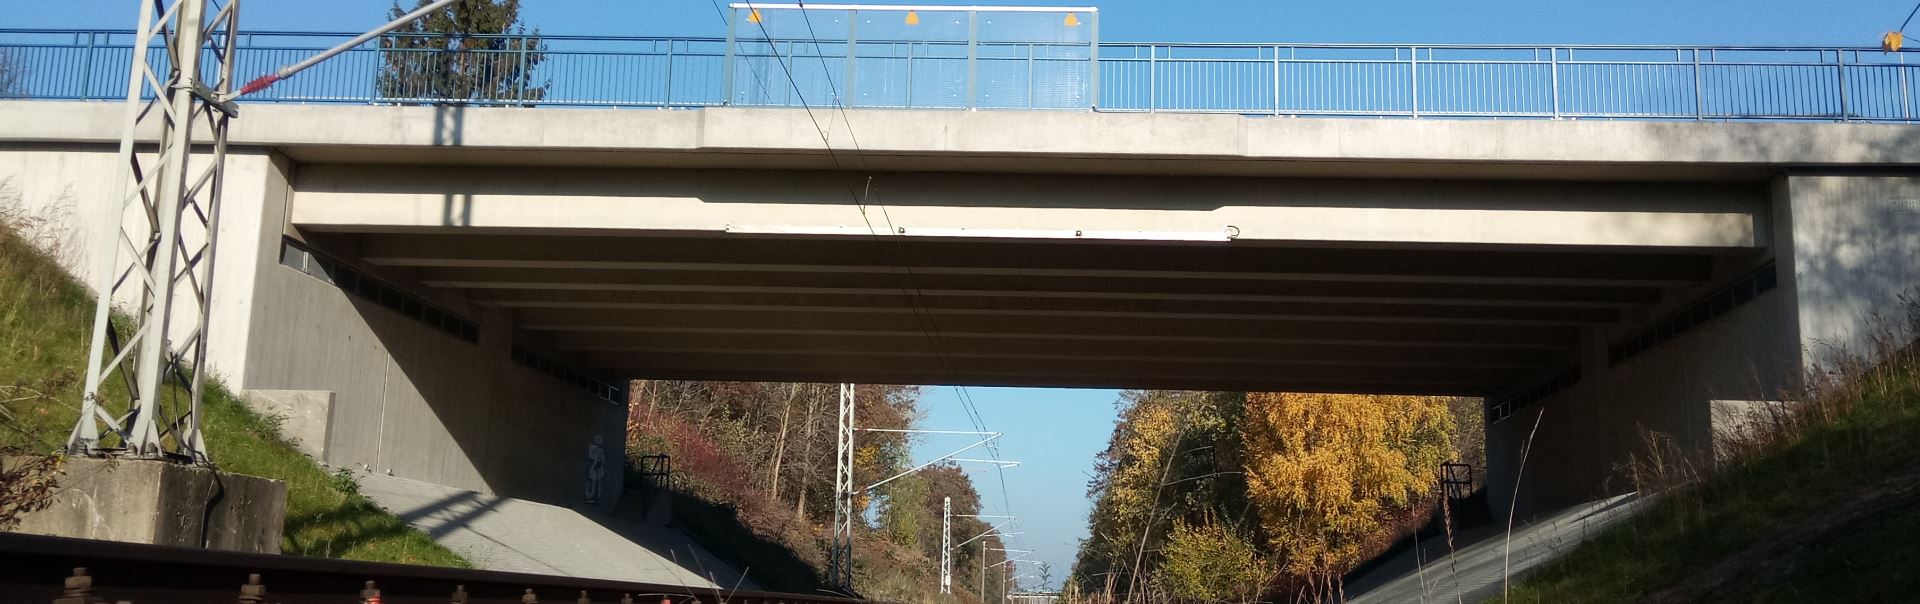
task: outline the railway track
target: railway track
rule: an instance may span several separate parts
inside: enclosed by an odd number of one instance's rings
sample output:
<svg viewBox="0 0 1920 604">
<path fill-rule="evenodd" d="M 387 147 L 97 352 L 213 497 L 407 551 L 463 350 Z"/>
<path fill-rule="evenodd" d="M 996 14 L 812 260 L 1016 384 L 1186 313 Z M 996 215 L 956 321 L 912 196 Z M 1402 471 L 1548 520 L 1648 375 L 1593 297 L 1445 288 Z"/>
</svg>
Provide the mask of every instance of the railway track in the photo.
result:
<svg viewBox="0 0 1920 604">
<path fill-rule="evenodd" d="M 299 604 L 374 602 L 385 604 L 546 602 L 550 603 L 735 604 L 854 604 L 868 601 L 828 594 L 804 594 L 706 589 L 673 585 L 247 553 L 7 533 L 0 533 L 0 604 L 90 604 L 97 602 L 144 604 L 193 604 L 223 602 Z"/>
</svg>

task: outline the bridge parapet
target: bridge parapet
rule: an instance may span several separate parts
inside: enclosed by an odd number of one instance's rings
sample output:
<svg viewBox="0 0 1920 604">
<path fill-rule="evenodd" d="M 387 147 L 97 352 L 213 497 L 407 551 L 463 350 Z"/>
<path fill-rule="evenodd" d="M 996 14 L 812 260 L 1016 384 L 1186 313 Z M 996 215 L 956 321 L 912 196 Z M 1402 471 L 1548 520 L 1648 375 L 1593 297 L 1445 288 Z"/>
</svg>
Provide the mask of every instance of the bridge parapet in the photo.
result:
<svg viewBox="0 0 1920 604">
<path fill-rule="evenodd" d="M 925 35 L 902 34 L 938 26 L 932 13 L 910 26 L 893 25 L 884 36 L 821 20 L 811 31 L 772 22 L 789 16 L 766 12 L 759 23 L 732 23 L 733 37 L 471 36 L 480 43 L 459 62 L 444 60 L 435 35 L 390 35 L 357 48 L 316 70 L 247 98 L 256 102 L 699 108 L 715 106 L 990 109 L 1229 113 L 1254 115 L 1485 119 L 1920 121 L 1920 61 L 1876 49 L 1807 47 L 1232 44 L 1098 42 L 1090 12 L 1085 26 L 1060 28 L 1071 36 L 996 38 L 956 29 Z M 107 100 L 122 98 L 133 33 L 107 30 L 0 29 L 0 58 L 22 72 L 0 98 Z M 305 32 L 253 32 L 239 39 L 242 69 L 263 73 L 344 40 L 348 34 Z M 398 65 L 413 79 L 432 80 L 454 64 L 476 65 L 499 81 L 482 90 L 382 84 Z M 901 21 L 898 10 L 867 20 Z"/>
</svg>

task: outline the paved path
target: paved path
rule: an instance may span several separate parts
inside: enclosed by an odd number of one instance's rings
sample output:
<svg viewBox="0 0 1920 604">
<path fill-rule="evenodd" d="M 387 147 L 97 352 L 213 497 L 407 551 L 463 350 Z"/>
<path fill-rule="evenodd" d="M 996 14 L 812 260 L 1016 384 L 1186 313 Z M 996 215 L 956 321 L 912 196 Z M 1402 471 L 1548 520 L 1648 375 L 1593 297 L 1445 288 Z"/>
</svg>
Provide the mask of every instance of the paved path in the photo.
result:
<svg viewBox="0 0 1920 604">
<path fill-rule="evenodd" d="M 1420 549 L 1404 552 L 1386 564 L 1346 585 L 1346 593 L 1353 604 L 1423 602 L 1477 602 L 1500 596 L 1505 555 L 1504 524 L 1479 527 L 1456 535 L 1454 558 L 1449 561 L 1447 543 L 1442 539 L 1422 541 Z M 1645 500 L 1630 494 L 1590 502 L 1544 515 L 1515 528 L 1512 540 L 1512 572 L 1517 575 L 1567 551 L 1591 535 L 1638 510 Z"/>
<path fill-rule="evenodd" d="M 363 494 L 483 569 L 680 585 L 692 588 L 757 589 L 751 582 L 741 580 L 740 574 L 693 543 L 676 530 L 587 515 L 573 509 L 386 476 L 356 473 Z"/>
</svg>

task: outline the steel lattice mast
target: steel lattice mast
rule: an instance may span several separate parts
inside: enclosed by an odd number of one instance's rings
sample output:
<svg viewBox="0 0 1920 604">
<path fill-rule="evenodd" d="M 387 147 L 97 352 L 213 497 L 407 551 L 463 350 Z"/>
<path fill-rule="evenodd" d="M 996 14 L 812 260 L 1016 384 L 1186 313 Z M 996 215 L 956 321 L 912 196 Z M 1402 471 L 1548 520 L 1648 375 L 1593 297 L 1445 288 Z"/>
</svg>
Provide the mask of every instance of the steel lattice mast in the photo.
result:
<svg viewBox="0 0 1920 604">
<path fill-rule="evenodd" d="M 199 424 L 205 380 L 206 335 L 228 123 L 238 112 L 231 99 L 239 0 L 230 0 L 209 18 L 207 0 L 142 0 L 132 56 L 119 158 L 124 169 L 93 241 L 97 301 L 80 417 L 68 439 L 69 454 L 97 455 L 118 452 L 138 457 L 209 461 Z M 144 159 L 135 149 L 137 132 L 144 127 L 159 129 L 158 155 Z M 193 158 L 193 136 L 200 131 L 208 134 L 211 156 Z M 116 302 L 132 304 L 123 326 L 114 316 Z M 164 54 L 147 52 L 156 37 L 162 41 Z M 175 319 L 192 322 L 184 332 L 175 335 Z M 210 76 L 202 74 L 210 57 L 213 68 Z"/>
<path fill-rule="evenodd" d="M 943 497 L 942 538 L 940 568 L 940 583 L 939 594 L 952 594 L 952 578 L 951 574 L 952 558 L 951 528 L 952 512 L 951 497 Z"/>
<path fill-rule="evenodd" d="M 834 517 L 829 551 L 828 570 L 830 584 L 851 593 L 852 583 L 852 552 L 855 490 L 853 476 L 855 384 L 841 383 L 838 412 L 836 463 L 834 497 Z"/>
<path fill-rule="evenodd" d="M 258 90 L 456 1 L 437 0 L 352 40 L 260 78 L 234 91 L 239 0 L 228 0 L 208 17 L 209 0 L 139 0 L 118 162 L 125 167 L 108 202 L 93 243 L 96 304 L 80 415 L 67 441 L 68 454 L 94 456 L 118 453 L 135 457 L 168 458 L 207 464 L 210 460 L 199 423 L 204 396 L 210 304 L 228 126 L 239 113 L 233 98 Z M 136 138 L 142 128 L 158 128 L 158 155 L 146 160 L 135 150 Z M 205 131 L 212 153 L 201 162 L 193 156 L 194 135 Z M 174 319 L 192 320 L 192 327 L 176 337 Z M 116 321 L 115 310 L 119 304 L 130 304 L 125 321 Z M 157 56 L 149 51 L 157 37 L 165 52 Z M 210 59 L 213 76 L 202 75 Z"/>
</svg>

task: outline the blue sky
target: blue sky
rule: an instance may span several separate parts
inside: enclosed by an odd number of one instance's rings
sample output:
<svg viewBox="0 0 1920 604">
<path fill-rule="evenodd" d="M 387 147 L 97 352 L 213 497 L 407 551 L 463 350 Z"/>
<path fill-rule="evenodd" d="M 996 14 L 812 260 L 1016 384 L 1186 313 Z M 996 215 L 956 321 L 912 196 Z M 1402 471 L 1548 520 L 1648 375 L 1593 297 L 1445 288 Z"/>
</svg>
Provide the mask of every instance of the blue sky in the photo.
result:
<svg viewBox="0 0 1920 604">
<path fill-rule="evenodd" d="M 1596 1 L 1510 0 L 1398 1 L 1376 0 L 1127 0 L 1082 2 L 1101 8 L 1101 37 L 1109 41 L 1390 43 L 1401 44 L 1490 43 L 1540 44 L 1803 45 L 1873 46 L 1912 9 L 1912 0 L 1618 0 Z M 1036 558 L 1052 562 L 1060 578 L 1071 565 L 1076 540 L 1084 535 L 1087 507 L 1084 491 L 1095 453 L 1103 449 L 1114 419 L 1114 390 L 968 389 L 989 430 L 1005 431 L 1002 453 L 1025 464 L 1005 473 L 1005 493 L 993 469 L 973 470 L 990 513 L 1003 513 L 1008 504 L 1025 520 L 1016 544 L 1040 551 Z M 725 27 L 709 0 L 524 0 L 524 18 L 547 34 L 720 36 Z M 242 13 L 242 27 L 255 30 L 359 31 L 381 23 L 390 0 L 249 0 Z M 130 28 L 135 4 L 130 0 L 0 0 L 0 27 Z M 954 388 L 928 388 L 922 401 L 928 429 L 971 429 Z M 960 436 L 923 439 L 922 460 L 965 444 Z M 920 0 L 917 4 L 989 4 L 990 0 L 967 2 Z M 1011 1 L 996 4 L 1059 5 L 1068 3 Z"/>
<path fill-rule="evenodd" d="M 1002 432 L 1000 451 L 1003 458 L 1022 462 L 1020 467 L 1001 471 L 982 464 L 964 464 L 981 494 L 987 515 L 1007 514 L 1007 505 L 1020 520 L 1017 528 L 1007 529 L 1026 533 L 1010 537 L 1010 548 L 1036 550 L 1033 559 L 1051 562 L 1057 582 L 1071 567 L 1079 539 L 1085 535 L 1089 503 L 1084 493 L 1096 453 L 1104 449 L 1112 430 L 1118 391 L 1085 389 L 967 388 L 966 392 L 988 430 Z M 930 386 L 922 391 L 923 427 L 938 430 L 972 430 L 973 425 L 961 402 L 958 388 Z M 971 442 L 966 436 L 936 436 L 921 439 L 914 448 L 921 461 L 953 451 Z M 964 455 L 971 458 L 986 458 L 986 453 L 976 450 Z"/>
<path fill-rule="evenodd" d="M 1599 43 L 1803 45 L 1876 45 L 1879 34 L 1898 25 L 1912 5 L 1908 0 L 1623 0 L 1592 1 L 1512 0 L 1399 1 L 1377 0 L 1133 0 L 1077 2 L 960 2 L 925 0 L 918 4 L 1088 5 L 1101 7 L 1103 39 L 1116 41 L 1315 42 L 1384 43 Z M 523 0 L 525 18 L 549 34 L 720 35 L 725 31 L 709 0 Z M 273 30 L 361 30 L 381 22 L 388 0 L 250 0 L 242 13 L 244 27 Z M 130 28 L 135 5 L 129 0 L 0 0 L 0 27 Z"/>
</svg>

